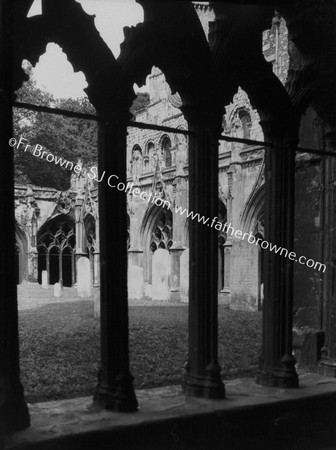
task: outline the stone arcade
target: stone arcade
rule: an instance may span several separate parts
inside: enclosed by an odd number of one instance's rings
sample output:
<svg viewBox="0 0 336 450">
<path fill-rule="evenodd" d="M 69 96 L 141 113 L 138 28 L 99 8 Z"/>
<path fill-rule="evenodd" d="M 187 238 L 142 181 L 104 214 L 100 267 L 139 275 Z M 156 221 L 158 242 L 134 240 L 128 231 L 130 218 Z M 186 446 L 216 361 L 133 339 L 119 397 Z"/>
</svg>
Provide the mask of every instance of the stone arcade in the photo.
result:
<svg viewBox="0 0 336 450">
<path fill-rule="evenodd" d="M 326 262 L 329 271 L 323 276 L 269 251 L 263 255 L 262 280 L 264 285 L 263 342 L 258 392 L 270 392 L 262 389 L 293 388 L 293 395 L 287 389 L 276 390 L 283 411 L 282 422 L 277 421 L 277 412 L 266 404 L 242 403 L 239 394 L 231 400 L 231 407 L 240 406 L 240 413 L 235 416 L 226 399 L 217 356 L 218 231 L 192 220 L 189 221 L 189 251 L 185 251 L 186 235 L 171 236 L 172 219 L 168 215 L 151 218 L 155 236 L 141 249 L 140 242 L 130 242 L 132 267 L 142 268 L 140 251 L 168 251 L 175 266 L 185 268 L 189 259 L 189 345 L 183 385 L 184 395 L 208 399 L 195 401 L 204 422 L 213 426 L 207 429 L 198 427 L 196 418 L 186 445 L 176 448 L 193 448 L 204 430 L 211 448 L 221 448 L 231 431 L 222 422 L 233 424 L 241 440 L 253 432 L 249 423 L 254 411 L 257 411 L 256 431 L 267 434 L 263 437 L 267 446 L 254 448 L 271 448 L 271 443 L 297 436 L 288 434 L 289 416 L 306 419 L 299 406 L 304 396 L 306 404 L 322 421 L 310 423 L 307 433 L 315 438 L 326 430 L 335 416 L 336 390 L 329 379 L 329 390 L 320 386 L 324 381 L 319 378 L 314 389 L 295 390 L 300 383 L 293 355 L 293 312 L 297 323 L 322 330 L 326 336 L 319 360 L 319 373 L 336 377 L 335 290 L 335 159 L 332 152 L 335 146 L 336 79 L 335 34 L 336 2 L 318 1 L 272 2 L 270 6 L 253 7 L 244 2 L 214 2 L 208 42 L 192 2 L 140 2 L 145 12 L 144 23 L 125 30 L 125 40 L 117 60 L 96 31 L 93 20 L 73 1 L 42 0 L 42 14 L 28 19 L 27 14 L 32 1 L 0 1 L 0 196 L 4 214 L 1 222 L 3 239 L 0 267 L 2 295 L 0 299 L 0 412 L 2 430 L 8 433 L 29 427 L 30 419 L 20 380 L 19 344 L 14 250 L 15 232 L 22 233 L 15 225 L 12 152 L 5 151 L 12 135 L 12 108 L 16 91 L 26 77 L 21 68 L 22 59 L 27 59 L 35 66 L 47 43 L 58 42 L 77 71 L 82 70 L 88 83 L 87 94 L 100 119 L 99 169 L 108 173 L 127 174 L 129 109 L 134 98 L 133 83 L 143 84 L 152 67 L 160 67 L 173 92 L 178 91 L 188 134 L 188 191 L 189 209 L 207 217 L 240 213 L 228 206 L 240 192 L 234 193 L 234 178 L 241 173 L 242 148 L 234 144 L 226 172 L 228 183 L 219 182 L 219 142 L 222 139 L 224 106 L 229 105 L 240 86 L 258 113 L 265 143 L 265 181 L 252 163 L 250 171 L 256 171 L 253 184 L 257 189 L 247 189 L 242 217 L 249 229 L 292 251 L 295 244 L 301 255 L 310 250 L 309 256 Z M 95 429 L 96 438 L 113 439 L 113 423 L 118 423 L 121 411 L 137 411 L 138 402 L 129 368 L 127 270 L 128 270 L 128 226 L 135 227 L 132 216 L 128 224 L 126 196 L 104 183 L 99 184 L 99 226 L 92 232 L 100 251 L 101 367 L 94 396 L 95 405 L 119 412 L 106 428 Z M 49 264 L 49 277 L 61 278 L 64 267 L 72 267 L 71 276 L 76 276 L 73 263 L 76 253 L 87 254 L 84 230 L 76 229 L 76 245 L 73 240 L 74 228 L 64 213 L 59 223 L 46 223 L 37 239 L 50 235 L 55 251 L 48 247 L 49 240 L 40 241 L 46 252 L 38 252 L 38 258 Z M 262 47 L 262 34 L 270 28 L 275 8 L 288 25 L 289 72 L 284 86 L 263 56 L 272 48 Z M 185 188 L 184 140 L 172 143 L 168 134 L 161 141 L 167 173 L 175 158 L 176 171 L 171 185 L 178 196 Z M 26 448 L 51 448 L 53 444 L 68 445 L 68 448 L 80 448 L 84 433 L 92 442 L 92 435 L 85 429 L 77 436 L 75 429 L 66 435 L 51 435 L 47 445 L 40 434 L 38 446 L 29 445 L 29 430 L 20 436 Z M 146 183 L 141 173 L 141 161 L 146 155 L 140 141 L 132 148 L 132 176 L 144 188 Z M 155 436 L 157 448 L 172 448 L 167 439 L 176 426 L 171 422 L 173 416 L 158 417 L 166 437 Z M 155 170 L 154 185 L 164 196 L 168 190 L 164 170 Z M 85 220 L 82 207 L 88 193 L 75 197 L 75 225 Z M 230 242 L 224 240 L 224 250 L 236 272 L 239 253 L 235 257 Z M 170 284 L 170 292 L 188 291 L 188 287 L 175 276 Z M 38 217 L 37 194 L 28 201 L 32 216 Z M 131 416 L 126 429 L 133 429 L 141 411 Z M 218 207 L 219 187 L 227 201 L 226 207 Z M 248 132 L 248 121 L 243 113 L 237 118 Z M 245 268 L 240 267 L 241 279 L 235 281 L 237 286 L 245 282 Z M 57 245 L 55 229 L 64 234 L 61 244 Z M 150 171 L 150 156 L 156 150 L 149 144 L 147 162 Z M 176 423 L 183 424 L 183 413 L 174 415 Z M 272 33 L 278 51 L 280 34 Z M 148 268 L 142 274 L 146 283 L 151 275 Z M 163 271 L 168 265 L 167 255 L 161 261 Z M 236 391 L 227 383 L 228 397 Z M 234 286 L 231 284 L 231 303 L 239 300 L 233 298 Z M 143 404 L 154 405 L 138 396 Z M 146 448 L 146 443 L 139 441 L 140 448 Z M 262 206 L 264 201 L 264 219 L 262 220 Z"/>
<path fill-rule="evenodd" d="M 123 178 L 102 170 L 99 175 L 96 167 L 84 169 L 80 174 L 72 173 L 70 190 L 63 193 L 31 186 L 16 186 L 15 192 L 17 229 L 16 238 L 19 250 L 19 282 L 25 279 L 41 282 L 41 271 L 47 269 L 49 283 L 60 281 L 63 286 L 70 286 L 77 282 L 77 261 L 83 254 L 90 259 L 93 286 L 99 286 L 99 247 L 96 242 L 95 226 L 99 226 L 98 209 L 98 184 L 93 185 L 93 180 L 106 183 L 122 192 L 127 192 L 128 228 L 129 298 L 139 300 L 146 298 L 165 301 L 188 301 L 188 261 L 189 231 L 189 219 L 175 210 L 188 207 L 188 136 L 177 131 L 187 129 L 188 125 L 180 109 L 182 102 L 178 94 L 172 94 L 163 73 L 153 66 L 148 79 L 147 86 L 150 100 L 147 106 L 135 112 L 135 120 L 141 122 L 160 123 L 176 129 L 177 133 L 142 129 L 129 127 L 127 138 L 127 183 L 123 183 Z M 262 145 L 220 141 L 218 160 L 218 220 L 223 223 L 229 219 L 235 228 L 251 231 L 255 236 L 263 237 L 264 183 L 264 149 Z M 234 309 L 255 310 L 260 309 L 262 302 L 262 264 L 263 252 L 260 246 L 254 247 L 224 232 L 218 232 L 218 298 Z M 223 135 L 263 142 L 263 134 L 258 113 L 252 106 L 246 93 L 240 87 L 227 107 L 222 120 Z M 287 30 L 284 19 L 276 15 L 271 22 L 272 28 L 263 34 L 263 50 L 265 58 L 273 65 L 273 70 L 284 85 L 288 73 Z M 215 18 L 212 7 L 197 4 L 195 8 L 206 32 L 209 20 Z M 158 271 L 152 259 L 159 259 L 158 250 L 166 262 Z M 66 222 L 71 229 L 71 244 L 61 228 Z M 278 32 L 281 46 L 277 49 L 271 37 Z M 58 236 L 58 244 L 52 239 L 56 232 Z M 131 195 L 135 188 L 141 195 Z M 162 211 L 167 203 L 170 211 Z M 163 208 L 156 205 L 163 202 Z M 48 246 L 43 243 L 48 238 Z"/>
</svg>

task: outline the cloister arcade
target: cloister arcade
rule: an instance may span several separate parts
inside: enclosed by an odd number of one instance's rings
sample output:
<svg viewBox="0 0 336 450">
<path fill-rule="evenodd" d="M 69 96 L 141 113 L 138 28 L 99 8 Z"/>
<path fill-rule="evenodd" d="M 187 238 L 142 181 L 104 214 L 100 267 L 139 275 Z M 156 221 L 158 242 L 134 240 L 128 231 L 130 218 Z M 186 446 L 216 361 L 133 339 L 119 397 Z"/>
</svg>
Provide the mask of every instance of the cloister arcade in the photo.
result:
<svg viewBox="0 0 336 450">
<path fill-rule="evenodd" d="M 259 116 L 264 138 L 265 155 L 264 210 L 252 218 L 249 209 L 245 214 L 253 229 L 266 239 L 292 251 L 295 240 L 295 214 L 301 214 L 304 208 L 295 193 L 296 154 L 316 155 L 319 159 L 317 166 L 299 169 L 313 174 L 325 188 L 315 189 L 310 176 L 301 180 L 306 199 L 312 196 L 321 199 L 312 207 L 320 219 L 318 232 L 311 224 L 300 232 L 301 239 L 306 232 L 316 237 L 316 252 L 321 252 L 329 270 L 323 277 L 317 272 L 303 283 L 308 291 L 313 282 L 319 286 L 320 297 L 310 297 L 312 309 L 320 300 L 321 312 L 319 324 L 325 334 L 325 342 L 319 366 L 320 374 L 335 376 L 336 344 L 334 275 L 335 231 L 335 117 L 336 91 L 335 34 L 336 4 L 326 1 L 269 2 L 254 6 L 246 2 L 213 2 L 214 17 L 206 37 L 192 2 L 159 2 L 139 0 L 144 10 L 144 22 L 126 30 L 119 58 L 115 58 L 95 27 L 94 18 L 88 15 L 76 1 L 42 0 L 42 15 L 27 18 L 31 0 L 7 2 L 0 0 L 0 37 L 1 144 L 0 163 L 0 199 L 5 212 L 1 224 L 4 237 L 0 259 L 0 270 L 3 294 L 0 300 L 0 401 L 2 417 L 7 431 L 23 429 L 29 425 L 29 413 L 20 379 L 18 324 L 14 245 L 15 241 L 13 158 L 7 147 L 12 134 L 12 108 L 15 103 L 15 93 L 26 77 L 20 66 L 24 58 L 35 64 L 49 42 L 59 43 L 75 70 L 84 72 L 88 85 L 86 92 L 97 113 L 99 125 L 99 169 L 127 180 L 127 127 L 142 127 L 130 120 L 129 109 L 135 97 L 133 84 L 143 85 L 153 65 L 163 71 L 173 93 L 178 92 L 182 102 L 181 108 L 188 127 L 180 133 L 188 136 L 189 208 L 206 217 L 218 217 L 218 141 L 225 138 L 222 127 L 224 106 L 230 103 L 239 86 L 246 91 Z M 138 410 L 138 403 L 129 366 L 127 274 L 128 270 L 128 223 L 127 198 L 104 183 L 99 183 L 99 227 L 95 229 L 99 242 L 94 243 L 92 231 L 88 250 L 100 248 L 101 334 L 101 364 L 94 401 L 103 408 L 125 412 Z M 217 325 L 218 287 L 225 285 L 225 274 L 218 266 L 218 231 L 191 219 L 188 225 L 189 253 L 189 340 L 183 387 L 185 395 L 215 399 L 225 399 L 225 390 L 217 354 Z M 302 268 L 294 269 L 294 261 L 266 251 L 263 257 L 263 345 L 258 382 L 260 386 L 298 388 L 299 380 L 292 349 L 293 289 Z M 286 20 L 289 36 L 289 74 L 284 87 L 262 54 L 262 33 L 269 28 L 275 9 Z M 39 257 L 55 268 L 73 264 L 74 241 L 71 234 L 80 221 L 75 216 L 75 226 L 67 220 L 60 228 L 47 227 L 38 237 Z M 153 232 L 145 247 L 147 252 L 174 250 L 172 264 L 180 265 L 182 237 L 176 237 L 169 212 L 158 211 L 153 218 Z M 323 127 L 323 147 L 303 145 L 305 113 L 308 107 L 312 108 Z M 249 141 L 249 119 L 242 111 L 240 117 L 244 125 L 244 138 L 234 137 L 235 142 L 248 145 L 261 141 Z M 169 141 L 163 141 L 166 168 L 174 161 Z M 83 252 L 84 232 L 76 229 L 76 244 Z M 61 230 L 67 240 L 66 246 L 57 244 L 57 234 Z M 223 242 L 225 253 L 231 242 Z M 225 208 L 221 205 L 221 217 L 225 216 Z M 243 273 L 237 284 L 244 282 Z M 179 186 L 180 176 L 174 182 Z M 146 277 L 152 276 L 147 268 Z"/>
</svg>

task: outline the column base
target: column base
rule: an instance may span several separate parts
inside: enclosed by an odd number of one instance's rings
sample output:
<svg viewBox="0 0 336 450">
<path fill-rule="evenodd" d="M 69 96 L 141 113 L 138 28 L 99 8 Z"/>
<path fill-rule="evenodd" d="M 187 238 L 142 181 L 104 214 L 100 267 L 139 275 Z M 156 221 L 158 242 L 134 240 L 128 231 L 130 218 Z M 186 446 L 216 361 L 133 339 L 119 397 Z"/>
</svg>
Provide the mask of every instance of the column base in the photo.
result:
<svg viewBox="0 0 336 450">
<path fill-rule="evenodd" d="M 105 409 L 121 412 L 133 412 L 138 410 L 138 404 L 135 393 L 133 387 L 133 378 L 130 374 L 130 380 L 118 382 L 118 380 L 115 384 L 115 386 L 111 386 L 107 387 L 100 384 L 99 383 L 97 387 L 94 396 L 94 402 L 98 404 Z"/>
<path fill-rule="evenodd" d="M 219 374 L 210 374 L 203 376 L 197 376 L 189 374 L 187 368 L 187 372 L 184 377 L 182 388 L 186 395 L 211 399 L 225 399 L 225 387 L 223 382 Z"/>
<path fill-rule="evenodd" d="M 319 375 L 336 378 L 336 360 L 327 358 L 322 360 L 321 360 L 318 365 L 318 371 Z"/>
<path fill-rule="evenodd" d="M 0 411 L 0 417 L 4 416 L 3 417 L 3 424 L 4 430 L 6 434 L 16 432 L 24 429 L 30 426 L 30 419 L 28 407 L 23 399 L 21 400 L 14 400 L 8 401 L 1 406 Z"/>
<path fill-rule="evenodd" d="M 256 382 L 261 385 L 267 387 L 292 388 L 299 388 L 299 383 L 298 376 L 295 369 L 295 358 L 291 356 L 285 356 L 280 363 L 278 367 L 268 371 L 266 370 L 257 378 Z"/>
</svg>

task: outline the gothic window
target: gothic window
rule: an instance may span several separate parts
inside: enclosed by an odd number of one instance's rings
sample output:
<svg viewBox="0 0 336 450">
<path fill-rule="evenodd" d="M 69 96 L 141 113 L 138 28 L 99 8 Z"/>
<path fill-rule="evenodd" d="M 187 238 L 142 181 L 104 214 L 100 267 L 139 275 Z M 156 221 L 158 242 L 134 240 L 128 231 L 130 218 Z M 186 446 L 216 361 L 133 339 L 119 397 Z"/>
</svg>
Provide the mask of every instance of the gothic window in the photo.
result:
<svg viewBox="0 0 336 450">
<path fill-rule="evenodd" d="M 153 161 L 154 155 L 154 144 L 151 142 L 149 142 L 146 147 L 146 150 L 144 158 L 144 162 L 145 172 L 149 172 L 153 170 L 154 170 L 154 166 L 155 166 Z"/>
<path fill-rule="evenodd" d="M 89 254 L 91 253 L 93 254 L 95 250 L 96 241 L 95 226 L 94 220 L 90 220 L 87 226 L 86 234 L 87 240 L 87 247 Z"/>
<path fill-rule="evenodd" d="M 159 248 L 169 250 L 173 243 L 172 216 L 171 210 L 162 210 L 159 215 L 155 223 L 152 233 L 150 243 L 150 248 L 153 253 Z"/>
<path fill-rule="evenodd" d="M 168 137 L 167 137 L 165 137 L 162 142 L 163 157 L 164 159 L 165 167 L 171 167 L 172 163 L 171 141 Z"/>
<path fill-rule="evenodd" d="M 251 122 L 251 117 L 249 113 L 244 109 L 240 109 L 238 113 L 239 119 L 241 120 L 243 131 L 243 135 L 245 139 L 250 139 L 250 132 L 252 123 Z"/>
<path fill-rule="evenodd" d="M 143 162 L 142 153 L 141 149 L 139 145 L 134 145 L 133 149 L 132 150 L 132 173 L 136 180 L 142 174 L 143 168 Z"/>
<path fill-rule="evenodd" d="M 37 246 L 38 254 L 38 279 L 41 283 L 41 278 L 42 270 L 47 270 L 48 281 L 50 285 L 60 281 L 66 286 L 72 286 L 73 282 L 74 268 L 74 256 L 76 240 L 73 223 L 65 218 L 61 218 L 52 222 L 39 237 Z"/>
</svg>

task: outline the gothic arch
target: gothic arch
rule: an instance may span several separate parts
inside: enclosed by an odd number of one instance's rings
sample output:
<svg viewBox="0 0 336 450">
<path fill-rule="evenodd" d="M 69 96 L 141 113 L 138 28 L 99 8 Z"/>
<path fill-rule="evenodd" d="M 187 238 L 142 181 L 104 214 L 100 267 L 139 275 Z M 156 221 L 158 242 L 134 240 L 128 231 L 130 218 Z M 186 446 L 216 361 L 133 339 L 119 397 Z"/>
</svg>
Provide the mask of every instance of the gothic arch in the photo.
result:
<svg viewBox="0 0 336 450">
<path fill-rule="evenodd" d="M 132 148 L 132 156 L 135 151 L 139 151 L 141 154 L 142 155 L 143 153 L 141 148 L 139 144 L 135 144 Z"/>
<path fill-rule="evenodd" d="M 148 209 L 143 220 L 143 224 L 141 228 L 140 235 L 144 258 L 144 280 L 150 284 L 152 280 L 151 276 L 152 266 L 152 256 L 155 251 L 160 248 L 168 251 L 172 244 L 172 235 L 173 231 L 172 226 L 173 223 L 172 212 L 173 211 L 154 205 Z M 161 216 L 165 218 L 162 221 L 162 226 L 158 227 L 159 231 L 156 238 L 152 239 Z"/>
<path fill-rule="evenodd" d="M 75 246 L 76 242 L 74 221 L 68 215 L 60 214 L 48 221 L 41 227 L 37 235 L 38 267 L 38 282 L 42 283 L 42 271 L 46 269 L 47 273 L 48 284 L 53 284 L 59 282 L 65 286 L 72 286 L 74 282 L 75 272 Z"/>
<path fill-rule="evenodd" d="M 247 233 L 251 232 L 253 233 L 257 224 L 258 218 L 262 215 L 264 210 L 265 196 L 265 186 L 261 185 L 257 190 L 250 198 L 247 202 L 240 220 L 240 230 Z"/>
<path fill-rule="evenodd" d="M 264 239 L 264 214 L 265 192 L 265 185 L 261 185 L 248 200 L 245 206 L 240 222 L 240 230 L 247 233 L 251 233 L 257 240 L 259 238 Z M 257 281 L 257 306 L 259 310 L 262 308 L 264 293 L 264 275 L 265 255 L 265 251 L 259 244 L 256 250 L 255 248 L 255 258 Z M 254 244 L 247 244 L 252 245 L 255 247 Z"/>
<path fill-rule="evenodd" d="M 173 162 L 172 159 L 172 142 L 171 138 L 167 135 L 163 135 L 160 139 L 160 143 L 163 159 L 165 165 L 165 169 L 171 167 Z"/>
<path fill-rule="evenodd" d="M 145 13 L 145 22 L 125 31 L 125 40 L 121 47 L 121 53 L 118 60 L 127 74 L 132 74 L 132 80 L 140 86 L 145 84 L 146 77 L 153 66 L 160 68 L 165 75 L 167 82 L 171 87 L 173 93 L 178 92 L 184 105 L 188 105 L 190 98 L 197 99 L 204 94 L 203 100 L 207 101 L 209 96 L 198 89 L 200 85 L 208 86 L 206 79 L 212 70 L 210 51 L 201 25 L 193 5 L 187 2 L 173 4 L 168 2 L 157 4 L 150 2 L 140 1 Z M 206 72 L 200 69 L 200 64 L 205 64 L 208 69 Z M 184 27 L 187 22 L 189 27 Z"/>
<path fill-rule="evenodd" d="M 21 68 L 22 59 L 27 59 L 35 66 L 39 58 L 43 54 L 48 43 L 53 42 L 59 45 L 67 56 L 75 71 L 82 71 L 89 86 L 85 89 L 92 104 L 99 110 L 101 105 L 107 102 L 108 97 L 119 98 L 121 103 L 128 102 L 130 105 L 135 97 L 131 83 L 122 71 L 113 54 L 101 37 L 94 24 L 94 17 L 85 13 L 81 5 L 74 1 L 63 3 L 61 8 L 58 2 L 52 0 L 42 3 L 42 15 L 26 18 L 29 7 L 29 2 L 16 2 L 15 15 L 17 29 L 20 33 L 15 40 L 14 89 L 18 89 L 27 77 Z M 101 86 L 106 87 L 101 90 Z"/>
<path fill-rule="evenodd" d="M 144 154 L 143 158 L 144 164 L 144 171 L 145 173 L 154 170 L 154 165 L 153 160 L 155 153 L 155 145 L 152 139 L 151 139 L 146 142 L 144 149 Z"/>
</svg>

